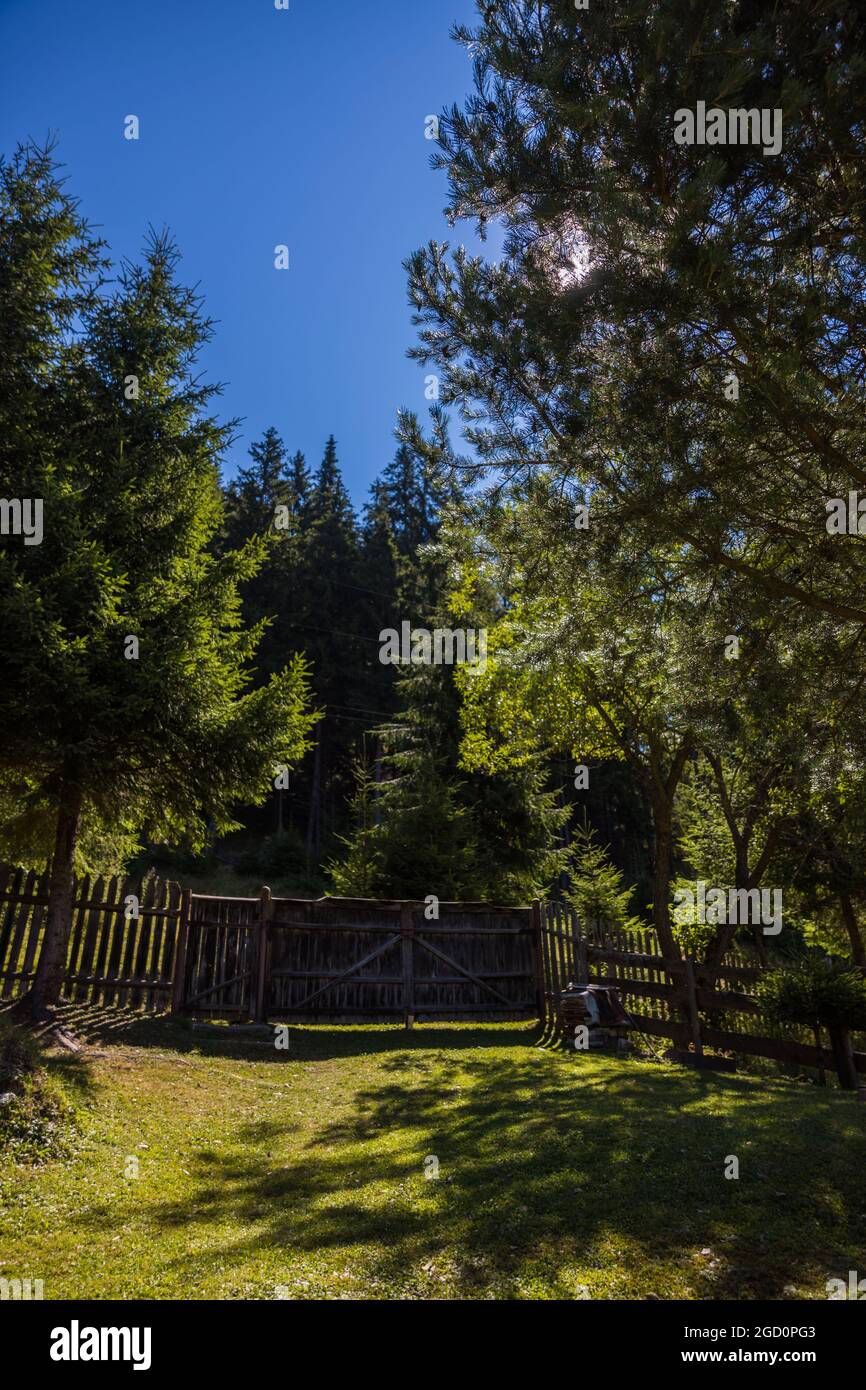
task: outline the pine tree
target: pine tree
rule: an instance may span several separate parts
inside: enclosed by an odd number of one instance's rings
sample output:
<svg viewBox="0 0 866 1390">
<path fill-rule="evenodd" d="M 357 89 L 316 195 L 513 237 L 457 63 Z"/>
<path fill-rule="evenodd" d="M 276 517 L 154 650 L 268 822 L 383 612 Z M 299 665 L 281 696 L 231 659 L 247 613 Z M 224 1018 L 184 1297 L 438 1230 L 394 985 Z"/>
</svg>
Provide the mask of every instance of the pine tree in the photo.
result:
<svg viewBox="0 0 866 1390">
<path fill-rule="evenodd" d="M 227 489 L 227 519 L 228 549 L 236 548 L 253 537 L 265 535 L 274 527 L 279 506 L 292 507 L 292 484 L 288 475 L 285 445 L 275 429 L 269 426 L 261 440 L 251 445 L 249 452 L 253 464 L 240 470 Z"/>
<path fill-rule="evenodd" d="M 193 376 L 196 355 L 211 332 L 196 295 L 176 280 L 177 253 L 166 236 L 151 236 L 142 266 L 123 265 L 114 291 L 85 306 L 67 361 L 56 351 L 63 314 L 62 246 L 83 233 L 72 221 L 60 236 L 48 218 L 29 226 L 34 195 L 45 207 L 62 199 L 51 171 L 42 164 L 0 184 L 0 283 L 15 295 L 25 262 L 45 278 L 29 323 L 33 348 L 32 401 L 43 400 L 54 444 L 44 454 L 38 439 L 15 459 L 15 485 L 44 499 L 44 544 L 28 546 L 6 537 L 0 567 L 0 648 L 10 654 L 0 692 L 0 759 L 4 767 L 25 766 L 57 808 L 45 938 L 28 1007 L 37 1017 L 49 1014 L 61 988 L 70 923 L 72 872 L 82 817 L 146 828 L 150 836 L 182 837 L 201 845 L 211 823 L 219 832 L 232 828 L 232 803 L 264 796 L 276 765 L 293 762 L 304 751 L 311 722 L 303 663 L 294 662 L 259 690 L 249 691 L 249 670 L 261 632 L 240 627 L 238 583 L 251 577 L 263 555 L 260 542 L 218 558 L 212 545 L 223 520 L 217 463 L 232 430 L 207 413 L 216 389 Z M 3 394 L 0 409 L 10 419 L 20 406 Z"/>
<path fill-rule="evenodd" d="M 640 920 L 628 912 L 633 890 L 624 885 L 624 875 L 610 860 L 608 853 L 600 844 L 592 827 L 585 821 L 575 827 L 570 853 L 569 879 L 571 884 L 564 895 L 575 909 L 578 919 L 584 930 L 602 936 L 609 931 L 636 930 L 642 926 Z"/>
<path fill-rule="evenodd" d="M 357 723 L 359 673 L 374 651 L 372 634 L 365 633 L 357 618 L 360 603 L 358 582 L 359 544 L 357 521 L 339 468 L 335 439 L 330 436 L 309 492 L 306 529 L 302 533 L 296 592 L 297 603 L 287 620 L 297 646 L 312 664 L 315 696 L 326 713 L 318 728 L 315 750 L 302 772 L 301 791 L 307 802 L 306 840 L 309 864 L 318 863 L 324 847 L 341 822 L 343 809 L 351 791 L 351 769 Z"/>
<path fill-rule="evenodd" d="M 443 395 L 460 407 L 479 466 L 496 476 L 495 504 L 507 515 L 538 479 L 545 490 L 530 555 L 517 543 L 503 547 L 514 570 L 537 578 L 553 609 L 592 539 L 575 532 L 566 502 L 591 495 L 600 564 L 587 599 L 603 601 L 615 563 L 635 581 L 622 594 L 647 592 L 638 573 L 657 586 L 655 609 L 667 617 L 688 584 L 730 586 L 741 612 L 758 603 L 771 615 L 782 645 L 797 650 L 807 610 L 810 642 L 836 683 L 832 703 L 841 711 L 857 706 L 864 681 L 855 633 L 866 623 L 864 552 L 856 534 L 830 535 L 826 503 L 864 485 L 862 343 L 866 334 L 863 133 L 851 113 L 859 109 L 866 21 L 850 0 L 810 7 L 784 0 L 770 11 L 747 0 L 594 3 L 588 15 L 554 0 L 499 0 L 455 32 L 473 51 L 475 90 L 463 108 L 443 113 L 438 164 L 448 172 L 451 216 L 504 228 L 503 252 L 493 261 L 434 242 L 411 258 L 410 293 L 422 334 L 415 358 L 437 373 Z M 691 752 L 689 725 L 664 777 L 645 783 L 655 827 L 654 920 L 665 949 L 669 948 L 670 817 L 674 784 Z M 762 111 L 783 116 L 782 146 L 771 153 L 763 140 L 681 141 L 675 135 L 681 113 L 716 105 L 728 112 Z M 657 703 L 663 745 L 687 684 L 681 681 Z M 646 679 L 636 689 L 638 710 L 658 686 Z M 567 569 L 549 563 L 556 550 L 571 552 Z M 619 729 L 628 743 L 636 723 L 629 713 Z M 638 765 L 647 738 L 629 741 Z"/>
<path fill-rule="evenodd" d="M 291 513 L 296 518 L 299 529 L 305 529 L 311 486 L 311 480 L 304 454 L 300 451 L 296 451 L 290 462 L 288 478 L 289 486 L 289 504 Z"/>
</svg>

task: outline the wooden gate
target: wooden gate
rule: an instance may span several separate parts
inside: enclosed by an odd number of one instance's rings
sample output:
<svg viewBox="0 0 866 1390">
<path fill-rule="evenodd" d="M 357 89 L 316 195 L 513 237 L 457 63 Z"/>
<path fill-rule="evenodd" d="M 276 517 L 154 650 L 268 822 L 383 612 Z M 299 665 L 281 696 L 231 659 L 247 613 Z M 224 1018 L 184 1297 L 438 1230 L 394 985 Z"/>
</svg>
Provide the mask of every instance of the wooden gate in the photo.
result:
<svg viewBox="0 0 866 1390">
<path fill-rule="evenodd" d="M 378 1019 L 523 1017 L 537 1012 L 530 909 L 493 907 L 485 904 L 441 903 L 436 918 L 427 918 L 424 904 L 337 898 L 310 900 L 274 899 L 265 888 L 259 900 L 192 896 L 181 992 L 174 1007 L 206 1016 L 327 1019 Z"/>
<path fill-rule="evenodd" d="M 274 900 L 268 930 L 268 953 L 262 1014 L 269 1017 L 386 1018 L 447 1017 L 506 1015 L 521 1017 L 535 1012 L 533 940 L 529 908 L 497 908 L 486 904 L 439 903 L 437 918 L 428 918 L 424 904 L 328 898 L 312 902 Z"/>
<path fill-rule="evenodd" d="M 175 1009 L 213 1017 L 222 1016 L 249 1017 L 254 1012 L 256 968 L 261 937 L 259 900 L 198 895 L 192 894 L 190 900 L 188 932 L 179 954 L 176 979 Z"/>
</svg>

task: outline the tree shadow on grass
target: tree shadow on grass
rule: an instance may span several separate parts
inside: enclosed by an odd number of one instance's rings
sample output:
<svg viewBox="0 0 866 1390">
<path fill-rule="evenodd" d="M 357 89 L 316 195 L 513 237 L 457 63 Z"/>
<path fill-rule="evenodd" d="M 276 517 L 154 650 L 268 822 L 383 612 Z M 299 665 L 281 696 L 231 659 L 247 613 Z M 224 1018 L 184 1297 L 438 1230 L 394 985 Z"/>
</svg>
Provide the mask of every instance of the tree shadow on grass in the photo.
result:
<svg viewBox="0 0 866 1390">
<path fill-rule="evenodd" d="M 235 1223 L 239 1235 L 219 1256 L 224 1264 L 241 1264 L 266 1251 L 286 1259 L 337 1252 L 363 1270 L 368 1291 L 384 1287 L 407 1296 L 526 1296 L 527 1280 L 539 1280 L 547 1294 L 573 1296 L 574 1269 L 599 1280 L 603 1297 L 675 1296 L 687 1286 L 696 1298 L 787 1298 L 787 1286 L 835 1276 L 863 1263 L 866 1229 L 862 1174 L 866 1157 L 866 1115 L 834 1092 L 613 1060 L 588 1067 L 529 1050 L 506 1057 L 470 1048 L 456 1058 L 441 1058 L 436 1075 L 410 1074 L 405 1056 L 388 1058 L 382 1066 L 394 1080 L 354 1095 L 354 1112 L 321 1127 L 300 1152 L 289 1143 L 264 1166 L 260 1152 L 200 1150 L 191 1161 L 196 1190 L 190 1202 L 166 1202 L 148 1214 L 157 1231 Z M 181 1259 L 188 1278 L 205 1273 L 213 1252 Z M 290 1114 L 268 1131 L 271 1144 L 290 1140 Z M 438 1158 L 439 1181 L 425 1181 L 424 1159 Z M 731 1156 L 739 1160 L 739 1179 L 724 1177 Z M 425 1268 L 444 1269 L 443 1284 L 432 1285 Z M 680 1285 L 670 1294 L 670 1265 L 675 1265 Z"/>
<path fill-rule="evenodd" d="M 481 1049 L 534 1045 L 541 1031 L 533 1021 L 493 1026 L 486 1024 L 421 1024 L 410 1030 L 393 1024 L 336 1025 L 289 1022 L 289 1049 L 277 1051 L 264 1036 L 237 1032 L 228 1024 L 204 1031 L 193 1028 L 191 1018 L 165 1014 L 148 1014 L 110 1006 L 66 1005 L 62 1014 L 70 1030 L 92 1047 L 119 1046 L 165 1050 L 242 1060 L 281 1061 L 289 1057 L 311 1062 L 384 1053 L 411 1053 L 428 1050 Z"/>
</svg>

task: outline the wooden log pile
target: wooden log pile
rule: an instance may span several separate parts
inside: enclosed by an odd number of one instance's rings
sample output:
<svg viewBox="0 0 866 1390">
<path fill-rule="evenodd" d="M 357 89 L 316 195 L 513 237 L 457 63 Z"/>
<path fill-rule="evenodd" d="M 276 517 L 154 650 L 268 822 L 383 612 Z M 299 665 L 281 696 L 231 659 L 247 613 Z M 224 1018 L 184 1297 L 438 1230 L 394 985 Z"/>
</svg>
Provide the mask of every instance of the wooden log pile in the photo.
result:
<svg viewBox="0 0 866 1390">
<path fill-rule="evenodd" d="M 584 1026 L 588 1029 L 589 1047 L 619 1047 L 625 1044 L 628 1033 L 633 1026 L 621 1002 L 617 989 L 611 986 L 590 985 L 570 983 L 566 989 L 559 994 L 557 1012 L 560 1030 L 569 1037 L 573 1037 L 579 1027 Z"/>
</svg>

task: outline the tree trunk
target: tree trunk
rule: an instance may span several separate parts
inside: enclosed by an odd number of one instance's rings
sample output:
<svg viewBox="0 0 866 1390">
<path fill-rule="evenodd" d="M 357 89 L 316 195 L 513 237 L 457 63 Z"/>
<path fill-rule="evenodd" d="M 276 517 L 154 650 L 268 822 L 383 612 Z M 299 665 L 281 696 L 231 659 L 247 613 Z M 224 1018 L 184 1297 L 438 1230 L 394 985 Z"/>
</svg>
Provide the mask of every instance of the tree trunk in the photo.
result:
<svg viewBox="0 0 866 1390">
<path fill-rule="evenodd" d="M 750 870 L 748 861 L 749 843 L 740 836 L 736 846 L 736 871 L 735 886 L 737 890 L 749 891 L 758 887 L 760 875 L 754 878 Z M 759 912 L 758 919 L 753 923 L 755 948 L 760 965 L 766 968 L 768 961 L 763 926 Z M 736 932 L 736 925 L 722 953 L 727 950 Z"/>
<path fill-rule="evenodd" d="M 738 927 L 743 924 L 736 922 L 726 922 L 720 924 L 717 928 L 712 941 L 706 952 L 705 968 L 712 972 L 714 981 L 726 953 L 733 943 Z M 748 891 L 758 886 L 760 875 L 752 875 L 748 865 L 748 846 L 743 842 L 737 841 L 736 848 L 735 885 L 737 890 L 742 889 Z M 762 967 L 767 965 L 767 956 L 761 921 L 757 920 L 754 924 L 754 937 L 757 955 Z"/>
<path fill-rule="evenodd" d="M 767 834 L 762 852 L 756 858 L 754 867 L 750 868 L 751 847 L 756 818 L 751 812 L 745 816 L 742 825 L 738 824 L 729 789 L 726 783 L 721 759 L 709 750 L 705 750 L 705 756 L 713 770 L 721 804 L 735 851 L 735 885 L 737 889 L 749 891 L 760 886 L 769 860 L 769 853 L 778 833 L 779 821 L 773 822 Z M 710 982 L 714 982 L 724 956 L 733 942 L 739 923 L 720 924 L 706 953 L 705 967 L 712 975 Z M 765 967 L 769 964 L 762 921 L 753 923 L 756 950 L 760 964 Z M 765 805 L 770 783 L 765 778 L 760 795 L 760 804 Z"/>
<path fill-rule="evenodd" d="M 376 828 L 380 828 L 382 819 L 381 806 L 381 786 L 383 779 L 383 749 L 381 740 L 377 738 L 376 742 L 374 762 L 374 781 L 375 785 L 373 803 L 373 823 Z"/>
<path fill-rule="evenodd" d="M 857 966 L 866 966 L 866 951 L 860 931 L 856 913 L 851 897 L 847 894 L 840 894 L 840 904 L 843 920 L 850 939 L 852 959 Z"/>
<path fill-rule="evenodd" d="M 827 1087 L 827 1081 L 823 1060 L 823 1043 L 820 1025 L 816 1024 L 813 1029 L 815 1044 L 818 1050 L 819 1055 L 818 1072 L 818 1084 L 822 1087 Z"/>
<path fill-rule="evenodd" d="M 59 998 L 64 976 L 72 916 L 73 875 L 74 855 L 79 830 L 82 799 L 81 787 L 65 770 L 60 788 L 44 939 L 32 988 L 22 1003 L 26 1012 L 36 1021 L 49 1020 Z"/>
<path fill-rule="evenodd" d="M 657 936 L 664 955 L 668 957 L 678 957 L 680 953 L 674 941 L 670 917 L 670 885 L 671 873 L 672 817 L 670 805 L 654 797 L 653 804 L 653 822 L 655 846 L 653 882 L 653 920 Z"/>
<path fill-rule="evenodd" d="M 840 1087 L 847 1090 L 858 1089 L 858 1075 L 853 1056 L 853 1052 L 849 1030 L 842 1027 L 828 1027 L 829 1036 Z"/>
<path fill-rule="evenodd" d="M 306 843 L 307 870 L 312 869 L 314 861 L 318 861 L 320 842 L 321 772 L 321 735 L 315 746 L 313 774 L 310 797 Z"/>
</svg>

